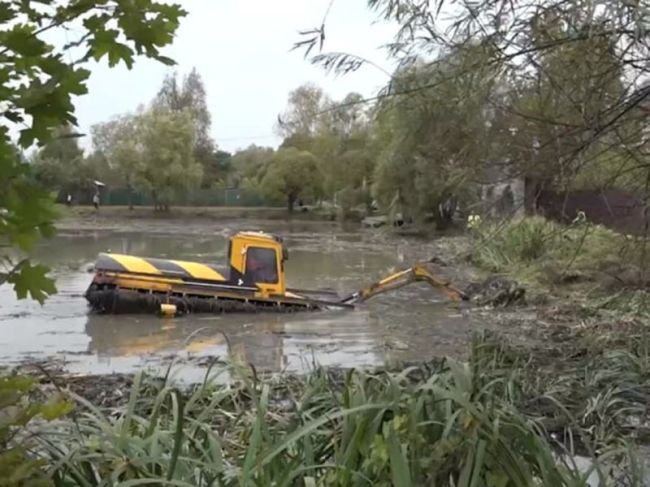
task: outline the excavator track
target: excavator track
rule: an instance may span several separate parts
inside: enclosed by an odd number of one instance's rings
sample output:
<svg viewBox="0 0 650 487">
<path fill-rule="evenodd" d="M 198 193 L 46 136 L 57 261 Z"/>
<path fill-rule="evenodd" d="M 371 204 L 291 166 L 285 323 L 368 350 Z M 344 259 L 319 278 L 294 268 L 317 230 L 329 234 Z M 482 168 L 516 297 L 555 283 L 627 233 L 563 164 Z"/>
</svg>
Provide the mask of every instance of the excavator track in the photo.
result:
<svg viewBox="0 0 650 487">
<path fill-rule="evenodd" d="M 86 292 L 85 298 L 97 313 L 107 314 L 158 313 L 161 309 L 161 304 L 174 305 L 177 314 L 200 313 L 229 313 L 234 312 L 245 313 L 268 312 L 289 313 L 301 311 L 318 311 L 328 307 L 345 308 L 354 308 L 353 304 L 339 302 L 306 297 L 292 294 L 287 296 L 267 298 L 237 296 L 233 294 L 229 295 L 216 295 L 157 292 L 144 289 L 126 289 L 113 286 L 98 286 L 93 284 Z"/>
</svg>

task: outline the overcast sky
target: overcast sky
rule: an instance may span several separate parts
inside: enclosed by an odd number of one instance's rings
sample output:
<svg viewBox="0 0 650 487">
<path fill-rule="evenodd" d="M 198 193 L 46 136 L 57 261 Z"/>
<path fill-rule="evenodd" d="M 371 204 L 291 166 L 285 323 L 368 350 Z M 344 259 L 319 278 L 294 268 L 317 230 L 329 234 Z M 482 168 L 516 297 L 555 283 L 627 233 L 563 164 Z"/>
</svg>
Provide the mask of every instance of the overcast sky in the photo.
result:
<svg viewBox="0 0 650 487">
<path fill-rule="evenodd" d="M 350 90 L 371 96 L 387 82 L 387 76 L 372 66 L 362 67 L 360 71 L 343 77 L 328 75 L 304 59 L 302 53 L 290 50 L 294 42 L 299 39 L 298 31 L 318 26 L 331 0 L 180 0 L 188 14 L 182 21 L 174 43 L 163 52 L 177 61 L 175 69 L 184 74 L 196 66 L 205 83 L 209 109 L 212 115 L 212 133 L 220 149 L 232 151 L 253 144 L 275 146 L 280 142 L 273 129 L 278 114 L 284 109 L 289 91 L 305 82 L 315 82 L 336 99 L 343 98 Z M 131 71 L 122 66 L 110 70 L 106 64 L 93 65 L 89 85 L 89 94 L 79 98 L 76 103 L 78 120 L 82 131 L 89 134 L 89 126 L 118 114 L 134 110 L 139 104 L 150 101 L 156 94 L 163 78 L 170 68 L 149 60 L 139 59 Z M 345 51 L 364 56 L 387 68 L 389 64 L 381 47 L 392 39 L 394 28 L 378 19 L 377 14 L 368 10 L 366 0 L 334 0 L 326 25 L 326 51 Z M 91 142 L 89 136 L 83 143 L 87 147 Z"/>
</svg>

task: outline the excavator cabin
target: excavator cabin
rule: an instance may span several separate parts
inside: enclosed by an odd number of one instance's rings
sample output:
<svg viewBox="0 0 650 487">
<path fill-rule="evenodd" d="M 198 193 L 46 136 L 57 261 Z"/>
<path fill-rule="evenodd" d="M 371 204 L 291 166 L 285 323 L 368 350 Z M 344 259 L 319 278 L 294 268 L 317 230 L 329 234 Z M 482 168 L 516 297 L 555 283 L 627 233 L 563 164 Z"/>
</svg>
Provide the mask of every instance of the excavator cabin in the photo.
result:
<svg viewBox="0 0 650 487">
<path fill-rule="evenodd" d="M 257 286 L 262 296 L 267 297 L 274 295 L 285 295 L 286 285 L 284 263 L 288 258 L 288 254 L 282 243 L 282 239 L 276 236 L 260 232 L 239 232 L 230 239 L 228 252 L 229 270 L 229 277 L 228 281 L 232 284 L 250 286 Z"/>
</svg>

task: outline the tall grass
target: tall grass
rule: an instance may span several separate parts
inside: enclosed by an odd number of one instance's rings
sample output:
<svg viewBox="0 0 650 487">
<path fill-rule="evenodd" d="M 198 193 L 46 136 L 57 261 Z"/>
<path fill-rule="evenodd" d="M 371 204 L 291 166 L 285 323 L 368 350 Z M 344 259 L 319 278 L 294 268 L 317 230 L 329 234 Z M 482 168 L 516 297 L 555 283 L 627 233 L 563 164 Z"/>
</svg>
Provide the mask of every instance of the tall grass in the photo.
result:
<svg viewBox="0 0 650 487">
<path fill-rule="evenodd" d="M 648 361 L 638 353 L 630 364 L 624 356 L 612 356 L 607 371 L 564 372 L 570 377 L 545 383 L 565 392 L 559 396 L 531 376 L 530 362 L 522 353 L 491 336 L 476 339 L 469 364 L 448 360 L 428 366 L 413 367 L 397 373 L 318 370 L 304 378 L 276 377 L 260 380 L 241 367 L 230 371 L 240 379 L 224 386 L 209 380 L 184 392 L 167 384 L 152 386 L 142 374 L 137 376 L 126 405 L 116 410 L 100 410 L 84 398 L 72 395 L 78 406 L 75 416 L 39 431 L 39 454 L 48 464 L 48 474 L 56 486 L 81 485 L 271 486 L 356 485 L 400 486 L 425 485 L 464 487 L 487 486 L 586 486 L 588 475 L 595 474 L 602 486 L 619 484 L 602 465 L 621 465 L 626 472 L 635 472 L 630 484 L 641 485 L 639 476 L 631 465 L 623 433 L 617 429 L 617 418 L 642 416 L 636 405 L 648 397 L 638 384 L 642 377 L 647 383 Z M 577 452 L 593 457 L 592 468 L 582 472 L 572 461 Z M 585 397 L 572 397 L 571 392 L 579 381 Z M 563 427 L 551 429 L 549 418 L 558 420 Z"/>
<path fill-rule="evenodd" d="M 535 283 L 554 284 L 573 281 L 577 277 L 587 281 L 600 278 L 605 274 L 618 271 L 631 265 L 642 267 L 642 239 L 620 234 L 599 225 L 594 225 L 584 221 L 576 221 L 571 225 L 565 226 L 540 217 L 527 217 L 502 223 L 492 222 L 483 222 L 473 225 L 472 229 L 475 245 L 471 256 L 473 263 L 491 272 L 508 273 L 519 279 Z"/>
</svg>

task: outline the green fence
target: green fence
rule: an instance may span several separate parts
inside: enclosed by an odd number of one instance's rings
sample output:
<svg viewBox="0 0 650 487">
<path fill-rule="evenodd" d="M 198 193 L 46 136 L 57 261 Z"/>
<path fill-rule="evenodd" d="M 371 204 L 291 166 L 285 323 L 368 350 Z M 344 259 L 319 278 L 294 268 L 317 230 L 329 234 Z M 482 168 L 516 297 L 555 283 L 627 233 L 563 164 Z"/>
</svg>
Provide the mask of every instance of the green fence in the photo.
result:
<svg viewBox="0 0 650 487">
<path fill-rule="evenodd" d="M 219 206 L 245 207 L 268 206 L 275 206 L 273 202 L 269 201 L 261 195 L 236 188 L 230 189 L 202 189 L 196 190 L 175 198 L 170 203 L 171 206 L 194 206 L 198 207 Z M 153 206 L 153 200 L 150 194 L 137 191 L 130 191 L 127 189 L 107 189 L 102 192 L 101 200 L 103 205 L 112 205 L 127 206 L 131 204 L 134 206 Z"/>
</svg>

